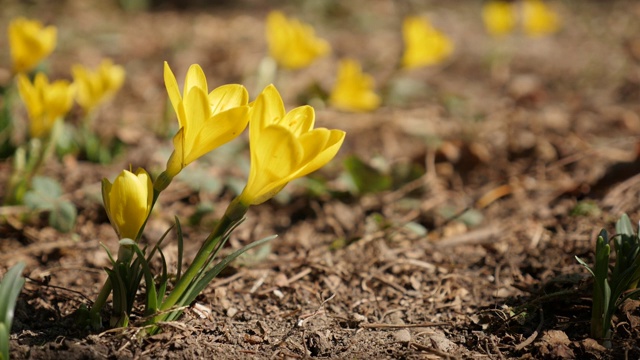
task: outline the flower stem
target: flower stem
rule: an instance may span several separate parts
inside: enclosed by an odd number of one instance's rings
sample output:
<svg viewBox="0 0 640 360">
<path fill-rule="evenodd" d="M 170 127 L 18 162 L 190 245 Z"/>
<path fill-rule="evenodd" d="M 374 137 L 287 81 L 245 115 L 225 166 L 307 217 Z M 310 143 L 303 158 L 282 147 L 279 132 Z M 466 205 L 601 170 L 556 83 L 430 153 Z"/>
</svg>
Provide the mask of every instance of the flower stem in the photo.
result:
<svg viewBox="0 0 640 360">
<path fill-rule="evenodd" d="M 219 243 L 220 238 L 226 235 L 229 229 L 233 227 L 238 221 L 242 220 L 249 207 L 243 204 L 236 197 L 229 205 L 225 213 L 214 229 L 207 238 L 198 252 L 191 264 L 159 308 L 160 311 L 165 313 L 152 318 L 150 322 L 154 324 L 167 318 L 171 313 L 166 311 L 177 304 L 199 274 L 207 270 L 206 267 L 211 254 Z M 153 326 L 151 333 L 155 332 L 157 328 Z"/>
</svg>

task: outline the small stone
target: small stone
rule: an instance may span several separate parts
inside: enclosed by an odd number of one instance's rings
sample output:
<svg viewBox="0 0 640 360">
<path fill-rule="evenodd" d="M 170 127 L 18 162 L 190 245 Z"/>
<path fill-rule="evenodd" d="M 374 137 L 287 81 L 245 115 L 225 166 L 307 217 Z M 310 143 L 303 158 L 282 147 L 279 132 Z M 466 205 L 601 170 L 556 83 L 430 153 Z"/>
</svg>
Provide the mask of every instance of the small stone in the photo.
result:
<svg viewBox="0 0 640 360">
<path fill-rule="evenodd" d="M 226 314 L 229 318 L 233 317 L 238 311 L 239 310 L 234 307 L 231 307 L 227 309 Z"/>
<path fill-rule="evenodd" d="M 401 329 L 393 333 L 393 338 L 394 336 L 395 341 L 399 342 L 406 343 L 410 342 L 412 338 L 410 333 L 409 330 L 405 329 Z"/>
</svg>

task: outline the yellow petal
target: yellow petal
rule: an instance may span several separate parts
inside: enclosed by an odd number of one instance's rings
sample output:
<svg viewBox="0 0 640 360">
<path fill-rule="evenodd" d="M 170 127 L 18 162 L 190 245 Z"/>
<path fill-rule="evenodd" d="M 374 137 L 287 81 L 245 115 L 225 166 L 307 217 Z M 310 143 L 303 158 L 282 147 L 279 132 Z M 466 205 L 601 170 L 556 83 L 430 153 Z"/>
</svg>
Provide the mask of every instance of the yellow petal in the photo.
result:
<svg viewBox="0 0 640 360">
<path fill-rule="evenodd" d="M 357 112 L 376 110 L 380 105 L 381 100 L 374 90 L 374 81 L 371 76 L 362 72 L 360 64 L 357 61 L 349 59 L 345 59 L 340 62 L 336 83 L 333 88 L 330 95 L 330 101 L 331 105 L 341 110 Z"/>
<path fill-rule="evenodd" d="M 8 26 L 10 51 L 13 63 L 13 69 L 15 73 L 26 72 L 34 68 L 44 58 L 52 52 L 56 45 L 57 30 L 54 26 L 43 27 L 42 23 L 36 20 L 28 20 L 24 18 L 16 18 Z"/>
<path fill-rule="evenodd" d="M 125 79 L 125 71 L 123 67 L 118 65 L 114 65 L 110 59 L 104 59 L 101 63 L 98 70 L 103 84 L 104 92 L 109 95 L 120 89 Z"/>
<path fill-rule="evenodd" d="M 315 59 L 326 54 L 330 51 L 330 45 L 324 40 L 316 37 L 312 27 L 295 19 L 287 19 L 285 15 L 278 11 L 273 11 L 267 16 L 266 27 L 266 35 L 271 57 L 280 65 L 286 68 L 293 69 L 297 69 L 305 67 L 312 63 Z"/>
<path fill-rule="evenodd" d="M 515 26 L 516 16 L 513 3 L 502 1 L 494 1 L 485 2 L 482 8 L 482 15 L 483 21 L 488 32 L 492 35 L 498 36 L 507 34 L 511 32 Z"/>
<path fill-rule="evenodd" d="M 165 60 L 164 65 L 164 80 L 166 89 L 170 100 L 175 112 L 178 113 L 179 111 L 179 105 L 182 100 L 180 93 L 179 87 L 175 76 L 169 66 Z M 179 124 L 182 126 L 184 124 Z"/>
<path fill-rule="evenodd" d="M 330 130 L 319 128 L 300 137 L 300 142 L 304 148 L 305 154 L 305 164 L 301 170 L 294 175 L 297 178 L 305 176 L 317 170 L 328 163 L 332 159 L 333 159 L 339 150 L 344 140 L 346 133 L 340 130 Z"/>
<path fill-rule="evenodd" d="M 526 34 L 532 36 L 542 36 L 554 33 L 559 29 L 560 25 L 559 16 L 543 2 L 539 0 L 525 0 L 522 5 L 523 7 L 523 27 Z"/>
<path fill-rule="evenodd" d="M 401 62 L 403 67 L 408 68 L 413 68 L 438 64 L 446 59 L 453 52 L 453 43 L 444 34 L 432 27 L 428 21 L 419 17 L 407 17 L 403 24 L 403 36 L 405 44 L 405 50 Z"/>
<path fill-rule="evenodd" d="M 205 94 L 208 94 L 207 80 L 203 71 L 199 64 L 194 64 L 190 66 L 187 72 L 184 85 L 183 96 L 187 97 L 186 96 L 192 88 L 197 87 L 204 91 Z"/>
<path fill-rule="evenodd" d="M 166 170 L 167 176 L 171 179 L 177 175 L 186 165 L 184 162 L 184 128 L 180 128 L 176 134 L 173 139 L 174 150 L 171 155 L 167 162 Z"/>
<path fill-rule="evenodd" d="M 138 168 L 135 174 L 138 178 L 138 182 L 141 184 L 146 184 L 145 186 L 147 191 L 146 198 L 147 202 L 146 203 L 146 209 L 147 215 L 151 210 L 153 199 L 153 184 L 151 178 L 147 172 L 143 168 Z"/>
<path fill-rule="evenodd" d="M 193 149 L 187 155 L 184 162 L 188 164 L 216 148 L 232 140 L 241 134 L 248 124 L 248 105 L 241 107 L 236 107 L 215 115 L 204 122 L 202 128 L 195 137 Z"/>
<path fill-rule="evenodd" d="M 121 238 L 137 239 L 137 235 L 148 215 L 150 210 L 149 193 L 148 189 L 153 187 L 150 177 L 145 171 L 134 174 L 129 171 L 124 170 L 114 181 L 109 194 L 110 199 L 109 203 L 111 215 L 111 219 Z"/>
<path fill-rule="evenodd" d="M 214 89 L 208 96 L 213 115 L 230 109 L 235 107 L 247 105 L 248 101 L 248 92 L 244 86 L 235 84 L 227 84 Z"/>
<path fill-rule="evenodd" d="M 285 109 L 284 104 L 280 95 L 276 88 L 272 85 L 267 86 L 252 104 L 250 114 L 250 141 L 253 142 L 254 138 L 258 137 L 261 131 L 268 126 L 276 123 L 285 116 Z"/>
<path fill-rule="evenodd" d="M 211 117 L 211 110 L 208 103 L 208 99 L 206 94 L 200 87 L 192 87 L 189 92 L 183 100 L 183 104 L 185 113 L 184 136 L 185 134 L 184 145 L 185 157 L 188 157 L 194 148 L 199 148 L 204 146 L 195 140 L 204 127 L 204 122 Z M 185 165 L 189 165 L 189 161 L 184 160 Z"/>
<path fill-rule="evenodd" d="M 102 180 L 102 193 L 103 203 L 108 217 L 111 224 L 115 224 L 114 223 L 111 216 L 111 200 L 110 195 L 112 187 L 111 183 L 108 179 L 104 178 Z"/>
<path fill-rule="evenodd" d="M 304 133 L 308 132 L 313 128 L 315 120 L 315 114 L 314 109 L 310 106 L 306 105 L 295 108 L 286 114 L 278 124 L 287 128 L 297 137 Z"/>
<path fill-rule="evenodd" d="M 246 204 L 259 204 L 274 196 L 285 185 L 289 182 L 303 155 L 303 149 L 292 133 L 285 128 L 277 125 L 271 125 L 264 129 L 260 137 L 256 142 L 250 142 L 251 152 L 255 157 L 252 156 L 252 162 L 248 181 L 246 186 L 241 195 L 242 202 Z"/>
</svg>

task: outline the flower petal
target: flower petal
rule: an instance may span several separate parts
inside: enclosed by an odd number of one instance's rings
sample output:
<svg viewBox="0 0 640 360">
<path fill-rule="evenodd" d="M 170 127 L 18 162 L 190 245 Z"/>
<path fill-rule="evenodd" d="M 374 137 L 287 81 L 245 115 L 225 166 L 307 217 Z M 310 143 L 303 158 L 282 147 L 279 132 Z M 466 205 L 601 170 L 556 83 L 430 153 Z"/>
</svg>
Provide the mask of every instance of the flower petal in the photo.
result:
<svg viewBox="0 0 640 360">
<path fill-rule="evenodd" d="M 248 101 L 248 92 L 244 86 L 236 84 L 229 84 L 218 87 L 209 93 L 208 97 L 213 115 L 230 109 L 235 107 L 247 105 Z"/>
<path fill-rule="evenodd" d="M 216 148 L 230 141 L 240 135 L 244 130 L 248 123 L 248 106 L 242 106 L 233 108 L 227 111 L 214 115 L 203 123 L 203 127 L 194 138 L 194 144 L 198 144 L 185 156 L 185 164 L 188 164 Z"/>
<path fill-rule="evenodd" d="M 182 104 L 185 112 L 185 123 L 183 127 L 185 134 L 185 142 L 184 146 L 186 158 L 192 151 L 192 149 L 201 147 L 202 145 L 196 142 L 196 138 L 202 130 L 204 126 L 204 122 L 211 117 L 211 111 L 208 102 L 207 94 L 200 88 L 193 86 L 184 99 Z M 185 160 L 185 165 L 189 164 L 189 162 Z"/>
<path fill-rule="evenodd" d="M 192 64 L 188 70 L 186 76 L 184 86 L 183 96 L 186 97 L 190 90 L 195 87 L 202 89 L 206 95 L 208 92 L 207 81 L 204 73 L 201 67 L 197 64 Z"/>
<path fill-rule="evenodd" d="M 304 176 L 317 170 L 328 163 L 332 159 L 333 159 L 339 150 L 344 140 L 346 133 L 340 130 L 330 130 L 319 128 L 302 135 L 299 139 L 308 155 L 305 153 L 305 160 L 308 161 L 295 175 L 295 179 Z M 317 151 L 322 145 L 322 149 L 319 153 Z M 328 137 L 325 132 L 329 132 Z"/>
<path fill-rule="evenodd" d="M 171 155 L 167 162 L 166 171 L 167 175 L 171 178 L 175 177 L 186 165 L 184 162 L 184 147 L 185 139 L 184 132 L 185 130 L 184 127 L 179 129 L 179 130 L 173 138 L 174 150 Z"/>
<path fill-rule="evenodd" d="M 178 106 L 182 99 L 177 81 L 175 76 L 169 66 L 165 60 L 164 65 L 164 79 L 165 85 L 169 98 L 176 113 L 178 113 L 179 106 Z M 180 125 L 183 126 L 183 124 Z"/>
<path fill-rule="evenodd" d="M 299 136 L 313 129 L 314 124 L 315 120 L 315 114 L 314 109 L 310 106 L 306 105 L 295 108 L 286 114 L 279 124 L 289 129 L 295 136 Z"/>
<path fill-rule="evenodd" d="M 253 156 L 248 182 L 241 196 L 242 201 L 247 204 L 257 205 L 271 198 L 289 182 L 297 169 L 303 154 L 303 148 L 290 131 L 283 127 L 277 125 L 273 125 L 264 129 L 257 141 L 250 143 Z"/>
</svg>

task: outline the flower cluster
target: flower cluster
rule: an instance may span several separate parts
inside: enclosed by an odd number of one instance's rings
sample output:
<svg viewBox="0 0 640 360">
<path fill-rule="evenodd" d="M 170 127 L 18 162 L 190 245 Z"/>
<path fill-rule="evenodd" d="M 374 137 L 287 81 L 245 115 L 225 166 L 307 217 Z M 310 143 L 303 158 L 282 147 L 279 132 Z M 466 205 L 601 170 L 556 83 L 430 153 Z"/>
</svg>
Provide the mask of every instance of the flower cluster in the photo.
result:
<svg viewBox="0 0 640 360">
<path fill-rule="evenodd" d="M 557 32 L 560 27 L 560 20 L 558 15 L 541 0 L 523 0 L 519 5 L 513 2 L 493 0 L 485 3 L 482 12 L 483 21 L 488 32 L 495 36 L 501 36 L 511 33 L 515 28 L 520 18 L 522 29 L 527 36 L 538 37 L 548 35 Z"/>
<path fill-rule="evenodd" d="M 145 274 L 147 293 L 146 312 L 151 315 L 149 333 L 158 331 L 157 322 L 175 319 L 182 310 L 170 310 L 175 306 L 183 306 L 191 302 L 219 271 L 219 267 L 210 264 L 229 234 L 243 219 L 250 206 L 262 203 L 273 197 L 291 181 L 304 176 L 327 164 L 337 153 L 344 141 L 345 131 L 314 128 L 315 116 L 313 107 L 302 106 L 286 112 L 282 98 L 274 85 L 267 86 L 254 102 L 249 103 L 249 95 L 244 86 L 236 84 L 223 85 L 209 92 L 207 80 L 201 67 L 195 63 L 188 69 L 182 91 L 169 65 L 164 63 L 164 76 L 166 89 L 180 126 L 173 140 L 174 148 L 164 171 L 153 181 L 144 168 L 134 172 L 124 170 L 111 182 L 105 178 L 102 183 L 102 197 L 108 217 L 120 240 L 118 259 L 113 261 L 113 268 L 107 271 L 109 276 L 89 315 L 93 323 L 99 323 L 99 312 L 113 289 L 114 306 L 111 324 L 115 326 L 126 326 L 140 278 L 136 274 Z M 247 184 L 239 196 L 230 203 L 223 217 L 208 237 L 184 274 L 179 273 L 176 282 L 166 297 L 167 277 L 157 287 L 138 242 L 159 195 L 184 168 L 204 155 L 239 136 L 248 125 L 251 163 Z M 262 242 L 258 241 L 251 244 L 246 249 Z M 234 252 L 230 258 L 240 255 Z"/>
<path fill-rule="evenodd" d="M 295 19 L 288 19 L 282 12 L 274 11 L 267 16 L 266 25 L 266 35 L 271 58 L 275 60 L 278 65 L 286 69 L 300 69 L 308 66 L 318 58 L 327 54 L 330 50 L 329 44 L 324 40 L 317 38 L 312 27 Z M 413 16 L 405 18 L 402 29 L 405 47 L 401 62 L 402 69 L 412 69 L 439 64 L 449 58 L 453 51 L 453 43 L 446 35 L 435 28 L 424 18 Z M 337 78 L 329 96 L 329 103 L 336 108 L 344 111 L 357 112 L 373 111 L 381 105 L 381 98 L 375 91 L 375 82 L 372 76 L 362 72 L 362 67 L 356 59 L 342 59 L 339 63 Z"/>
<path fill-rule="evenodd" d="M 30 137 L 35 138 L 46 138 L 56 120 L 64 117 L 71 109 L 74 98 L 87 114 L 92 112 L 97 106 L 115 94 L 123 84 L 125 77 L 125 72 L 122 66 L 116 65 L 109 59 L 103 60 L 98 69 L 93 71 L 81 65 L 73 65 L 72 70 L 74 79 L 73 83 L 67 80 L 58 80 L 50 83 L 46 74 L 41 71 L 37 71 L 33 81 L 29 80 L 27 73 L 33 70 L 45 58 L 51 54 L 56 47 L 57 39 L 57 29 L 54 25 L 45 27 L 40 21 L 18 18 L 11 21 L 8 28 L 10 49 L 14 72 L 17 76 L 18 87 L 20 96 L 25 104 L 30 120 Z"/>
</svg>

